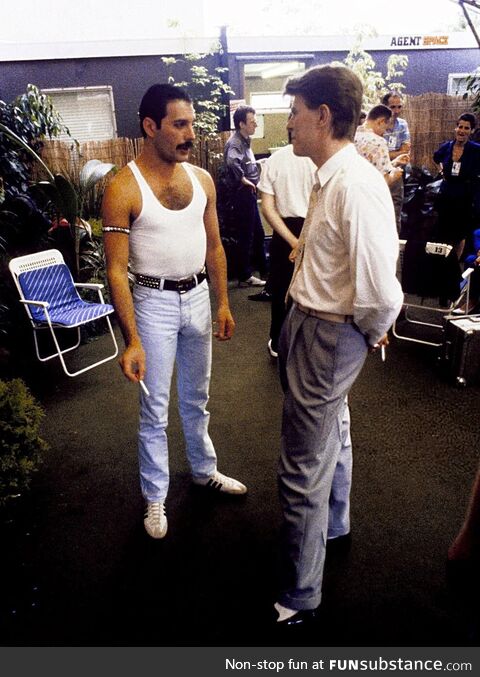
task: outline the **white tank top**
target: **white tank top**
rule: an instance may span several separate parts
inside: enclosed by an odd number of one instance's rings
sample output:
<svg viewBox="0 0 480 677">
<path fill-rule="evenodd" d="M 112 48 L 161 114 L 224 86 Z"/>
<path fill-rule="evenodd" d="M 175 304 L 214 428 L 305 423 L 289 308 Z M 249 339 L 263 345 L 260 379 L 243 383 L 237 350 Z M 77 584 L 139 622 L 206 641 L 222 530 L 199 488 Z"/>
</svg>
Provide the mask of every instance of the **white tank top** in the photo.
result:
<svg viewBox="0 0 480 677">
<path fill-rule="evenodd" d="M 193 188 L 193 197 L 188 206 L 180 210 L 170 210 L 162 205 L 142 175 L 135 162 L 131 161 L 128 165 L 137 181 L 142 196 L 142 207 L 139 215 L 132 224 L 129 239 L 129 255 L 132 272 L 175 280 L 191 276 L 201 271 L 205 264 L 206 252 L 206 233 L 203 219 L 207 200 L 205 193 L 192 168 L 188 163 L 181 163 L 191 180 Z"/>
</svg>

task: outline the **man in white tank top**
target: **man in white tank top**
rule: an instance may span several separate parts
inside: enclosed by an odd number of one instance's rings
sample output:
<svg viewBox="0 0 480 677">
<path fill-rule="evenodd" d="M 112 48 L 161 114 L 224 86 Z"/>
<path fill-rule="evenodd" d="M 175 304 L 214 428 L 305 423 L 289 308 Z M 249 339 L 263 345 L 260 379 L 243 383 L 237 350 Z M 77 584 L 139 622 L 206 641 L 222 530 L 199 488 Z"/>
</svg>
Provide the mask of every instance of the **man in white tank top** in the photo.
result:
<svg viewBox="0 0 480 677">
<path fill-rule="evenodd" d="M 125 376 L 140 386 L 139 462 L 141 490 L 146 502 L 144 525 L 147 532 L 152 538 L 163 538 L 167 531 L 165 504 L 169 481 L 168 450 L 166 433 L 170 386 L 175 362 L 177 366 L 178 400 L 186 444 L 186 451 L 195 484 L 229 494 L 244 494 L 247 488 L 241 483 L 218 472 L 215 449 L 208 433 L 209 414 L 206 409 L 210 378 L 212 320 L 205 264 L 217 299 L 216 338 L 225 341 L 232 337 L 235 324 L 228 304 L 225 256 L 219 233 L 214 184 L 208 172 L 186 163 L 195 136 L 193 128 L 194 110 L 189 96 L 177 86 L 156 84 L 149 88 L 142 100 L 139 112 L 144 148 L 140 156 L 117 174 L 105 190 L 103 209 L 103 226 L 108 278 L 114 307 L 126 346 L 119 362 Z M 128 277 L 128 265 L 136 280 L 131 294 Z"/>
</svg>

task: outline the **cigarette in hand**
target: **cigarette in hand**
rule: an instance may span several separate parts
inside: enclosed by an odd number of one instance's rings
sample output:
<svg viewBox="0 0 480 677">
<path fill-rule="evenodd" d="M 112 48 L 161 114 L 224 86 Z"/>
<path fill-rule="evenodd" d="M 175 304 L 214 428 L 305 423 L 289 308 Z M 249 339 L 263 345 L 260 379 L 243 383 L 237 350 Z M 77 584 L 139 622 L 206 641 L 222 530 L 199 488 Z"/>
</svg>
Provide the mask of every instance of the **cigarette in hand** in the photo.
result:
<svg viewBox="0 0 480 677">
<path fill-rule="evenodd" d="M 386 356 L 385 345 L 381 345 L 381 356 L 382 362 L 385 362 Z"/>
<path fill-rule="evenodd" d="M 149 390 L 147 388 L 143 380 L 139 380 L 139 382 L 140 386 L 147 397 L 150 396 Z"/>
</svg>

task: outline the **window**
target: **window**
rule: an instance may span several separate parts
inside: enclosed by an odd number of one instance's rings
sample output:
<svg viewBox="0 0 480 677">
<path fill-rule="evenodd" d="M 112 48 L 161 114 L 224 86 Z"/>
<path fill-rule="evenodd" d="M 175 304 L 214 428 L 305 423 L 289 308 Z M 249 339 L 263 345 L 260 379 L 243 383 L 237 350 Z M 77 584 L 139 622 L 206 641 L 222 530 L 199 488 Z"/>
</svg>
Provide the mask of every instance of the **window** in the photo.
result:
<svg viewBox="0 0 480 677">
<path fill-rule="evenodd" d="M 55 107 L 61 115 L 73 138 L 80 142 L 93 141 L 103 141 L 117 137 L 112 87 L 108 86 L 95 87 L 48 89 L 42 90 L 50 96 Z M 66 135 L 59 138 L 68 139 Z"/>
<path fill-rule="evenodd" d="M 285 113 L 289 111 L 291 101 L 291 97 L 283 95 L 283 89 L 286 79 L 291 76 L 302 74 L 305 70 L 305 62 L 297 61 L 269 61 L 245 64 L 244 69 L 246 84 L 247 95 L 249 94 L 250 105 L 259 113 Z"/>
<path fill-rule="evenodd" d="M 255 110 L 263 113 L 284 112 L 289 111 L 290 107 L 291 98 L 289 95 L 285 95 L 281 92 L 252 92 L 250 96 L 251 105 Z"/>
<path fill-rule="evenodd" d="M 450 73 L 448 76 L 447 94 L 452 95 L 462 96 L 466 92 L 467 80 L 470 74 L 468 73 Z"/>
</svg>

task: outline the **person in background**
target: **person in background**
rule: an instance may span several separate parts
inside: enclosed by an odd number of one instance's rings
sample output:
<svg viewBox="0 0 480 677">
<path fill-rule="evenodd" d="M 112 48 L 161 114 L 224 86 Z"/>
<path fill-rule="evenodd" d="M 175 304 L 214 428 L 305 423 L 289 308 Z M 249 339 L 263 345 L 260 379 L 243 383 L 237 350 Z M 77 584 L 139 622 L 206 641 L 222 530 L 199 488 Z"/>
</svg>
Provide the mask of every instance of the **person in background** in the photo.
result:
<svg viewBox="0 0 480 677">
<path fill-rule="evenodd" d="M 227 182 L 230 187 L 233 211 L 236 223 L 238 242 L 237 257 L 239 286 L 246 287 L 261 287 L 265 285 L 265 281 L 252 273 L 257 269 L 260 275 L 265 277 L 267 265 L 265 253 L 265 235 L 257 204 L 257 186 L 260 174 L 255 157 L 251 149 L 250 138 L 255 132 L 257 126 L 255 110 L 248 106 L 239 106 L 235 111 L 233 117 L 235 131 L 227 141 L 224 148 L 224 160 Z"/>
<path fill-rule="evenodd" d="M 367 113 L 366 112 L 362 110 L 359 117 L 358 125 L 360 126 L 364 124 L 367 117 Z"/>
<path fill-rule="evenodd" d="M 219 233 L 213 181 L 207 172 L 186 162 L 195 137 L 193 128 L 194 112 L 190 97 L 181 88 L 167 84 L 155 84 L 148 89 L 141 101 L 139 115 L 144 144 L 141 154 L 118 173 L 106 188 L 102 211 L 107 273 L 113 303 L 125 343 L 120 365 L 128 380 L 140 385 L 139 463 L 141 489 L 146 503 L 144 527 L 151 538 L 160 539 L 168 533 L 165 505 L 169 483 L 167 428 L 171 380 L 176 362 L 179 407 L 193 483 L 229 494 L 244 494 L 247 488 L 241 483 L 218 472 L 216 452 L 208 432 L 209 414 L 206 410 L 210 380 L 212 320 L 205 264 L 217 299 L 216 336 L 221 341 L 230 339 L 235 331 L 227 294 L 226 261 Z M 135 281 L 132 294 L 129 284 L 129 265 Z"/>
<path fill-rule="evenodd" d="M 478 644 L 480 637 L 480 622 L 478 610 L 480 601 L 479 573 L 480 569 L 480 467 L 479 467 L 470 492 L 469 502 L 461 528 L 448 548 L 447 561 L 447 583 L 452 592 L 456 593 L 458 600 L 463 607 L 468 635 L 468 639 Z M 480 251 L 478 260 L 480 264 Z"/>
<path fill-rule="evenodd" d="M 399 156 L 410 152 L 411 143 L 409 129 L 406 120 L 400 117 L 403 106 L 403 100 L 401 94 L 395 91 L 385 93 L 381 103 L 387 106 L 392 112 L 392 116 L 384 135 L 388 147 L 390 159 L 394 160 Z M 403 180 L 395 182 L 389 187 L 391 192 L 394 205 L 397 227 L 397 232 L 400 233 L 401 227 L 401 215 L 404 197 L 404 185 Z"/>
<path fill-rule="evenodd" d="M 290 144 L 276 151 L 264 162 L 258 187 L 261 194 L 261 208 L 263 216 L 273 230 L 270 248 L 270 268 L 268 278 L 268 286 L 271 299 L 271 314 L 270 337 L 268 343 L 268 351 L 273 358 L 278 357 L 278 343 L 280 332 L 286 313 L 286 295 L 291 279 L 294 263 L 289 259 L 291 252 L 298 246 L 298 240 L 308 208 L 309 199 L 314 182 L 315 164 L 307 157 L 300 157 L 294 154 L 292 145 Z"/>
<path fill-rule="evenodd" d="M 409 162 L 409 154 L 407 153 L 397 156 L 394 160 L 390 160 L 387 144 L 383 136 L 392 116 L 391 110 L 382 104 L 379 104 L 371 109 L 368 113 L 365 124 L 357 128 L 354 141 L 357 151 L 381 172 L 389 186 L 402 179 L 403 173 L 402 167 Z"/>
<path fill-rule="evenodd" d="M 463 523 L 459 531 L 452 542 L 448 550 L 448 561 L 469 563 L 472 568 L 475 562 L 480 563 L 480 467 L 476 475 L 471 491 L 469 502 Z"/>
<path fill-rule="evenodd" d="M 289 290 L 292 306 L 284 322 L 279 344 L 279 362 L 284 398 L 279 466 L 279 488 L 283 519 L 281 546 L 280 590 L 275 607 L 277 614 L 276 627 L 287 632 L 310 624 L 316 619 L 321 597 L 326 545 L 329 534 L 339 537 L 349 531 L 350 476 L 344 472 L 351 464 L 351 445 L 344 443 L 349 430 L 347 395 L 360 372 L 367 354 L 388 343 L 387 332 L 402 307 L 403 294 L 395 273 L 398 254 L 398 242 L 393 205 L 386 182 L 377 170 L 357 153 L 352 142 L 359 117 L 363 91 L 360 79 L 346 66 L 315 66 L 300 76 L 287 81 L 285 93 L 293 97 L 288 126 L 295 154 L 312 160 L 317 167 L 316 180 L 296 252 L 295 267 Z"/>
<path fill-rule="evenodd" d="M 480 145 L 470 140 L 471 135 L 475 127 L 475 116 L 469 113 L 463 113 L 457 120 L 454 132 L 454 139 L 441 145 L 433 155 L 434 162 L 439 166 L 442 177 L 442 181 L 439 194 L 435 205 L 438 216 L 438 221 L 435 237 L 438 242 L 454 245 L 459 261 L 463 253 L 466 237 L 471 238 L 473 231 L 478 225 L 478 218 L 480 214 L 479 203 Z"/>
</svg>

